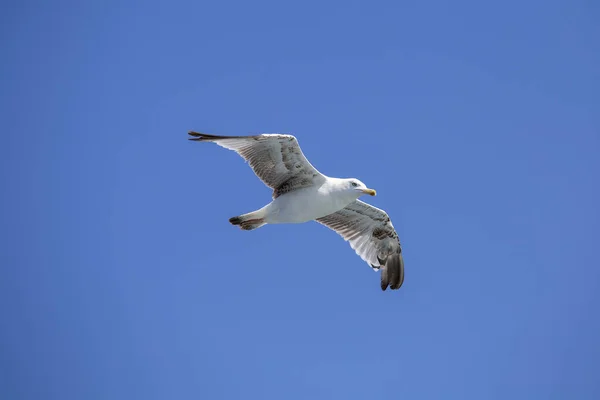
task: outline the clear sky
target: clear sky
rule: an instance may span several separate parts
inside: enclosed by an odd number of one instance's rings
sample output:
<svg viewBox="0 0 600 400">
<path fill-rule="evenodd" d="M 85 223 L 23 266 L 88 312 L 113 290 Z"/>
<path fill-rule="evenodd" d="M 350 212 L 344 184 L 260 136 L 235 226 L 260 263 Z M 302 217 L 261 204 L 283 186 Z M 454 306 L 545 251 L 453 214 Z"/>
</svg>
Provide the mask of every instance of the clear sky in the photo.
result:
<svg viewBox="0 0 600 400">
<path fill-rule="evenodd" d="M 598 256 L 600 187 L 600 4 L 596 1 L 390 1 L 386 2 L 150 1 L 27 1 L 3 3 L 0 15 L 1 224 L 0 281 L 0 398 L 5 399 L 378 399 L 600 399 L 600 265 Z M 315 223 L 266 227 L 247 233 L 229 225 L 228 218 L 264 206 L 271 194 L 236 154 L 214 145 L 186 141 L 188 129 L 232 135 L 279 131 L 296 135 L 305 154 L 320 171 L 330 176 L 357 177 L 379 192 L 367 201 L 388 211 L 401 238 L 407 275 L 400 291 L 380 291 L 379 278 L 337 234 Z"/>
</svg>

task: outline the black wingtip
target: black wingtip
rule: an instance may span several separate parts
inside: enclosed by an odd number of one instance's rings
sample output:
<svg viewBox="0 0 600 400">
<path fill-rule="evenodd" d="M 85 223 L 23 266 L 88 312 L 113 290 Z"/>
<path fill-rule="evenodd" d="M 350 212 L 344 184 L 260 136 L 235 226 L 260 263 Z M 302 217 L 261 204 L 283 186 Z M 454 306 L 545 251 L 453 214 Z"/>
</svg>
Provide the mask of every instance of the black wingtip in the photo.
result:
<svg viewBox="0 0 600 400">
<path fill-rule="evenodd" d="M 239 138 L 242 136 L 225 136 L 202 133 L 190 130 L 188 133 L 193 138 L 189 138 L 190 140 L 205 141 L 212 141 L 222 139 Z"/>
<path fill-rule="evenodd" d="M 217 135 L 202 133 L 190 130 L 188 133 L 193 138 L 189 138 L 190 140 L 203 141 L 215 141 L 225 139 L 243 139 L 254 138 L 256 139 L 260 137 L 260 135 L 246 136 L 229 136 Z"/>
<path fill-rule="evenodd" d="M 191 137 L 188 138 L 188 140 L 195 141 L 202 141 L 205 136 L 204 134 L 193 131 L 188 131 L 188 133 Z"/>
<path fill-rule="evenodd" d="M 389 284 L 388 276 L 388 272 L 387 268 L 383 267 L 384 268 L 380 268 L 381 274 L 381 287 L 382 291 L 386 291 L 387 288 Z"/>
<path fill-rule="evenodd" d="M 404 281 L 404 264 L 402 254 L 398 253 L 390 256 L 385 260 L 385 265 L 381 269 L 381 288 L 384 292 L 387 288 L 389 286 L 391 290 L 395 290 L 399 289 L 402 285 Z"/>
<path fill-rule="evenodd" d="M 390 265 L 390 270 L 393 271 L 393 277 L 391 280 L 390 288 L 393 290 L 399 289 L 402 285 L 404 281 L 404 264 L 402 255 L 403 254 L 399 253 L 392 256 L 387 260 Z"/>
</svg>

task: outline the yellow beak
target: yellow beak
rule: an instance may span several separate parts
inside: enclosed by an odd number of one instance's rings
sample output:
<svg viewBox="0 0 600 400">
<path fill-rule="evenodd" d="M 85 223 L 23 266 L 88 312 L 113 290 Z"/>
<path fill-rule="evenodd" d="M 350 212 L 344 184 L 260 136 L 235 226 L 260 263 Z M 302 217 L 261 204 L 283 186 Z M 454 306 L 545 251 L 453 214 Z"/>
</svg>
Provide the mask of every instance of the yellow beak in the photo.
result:
<svg viewBox="0 0 600 400">
<path fill-rule="evenodd" d="M 362 192 L 369 195 L 374 196 L 376 195 L 376 191 L 372 189 L 363 189 Z"/>
</svg>

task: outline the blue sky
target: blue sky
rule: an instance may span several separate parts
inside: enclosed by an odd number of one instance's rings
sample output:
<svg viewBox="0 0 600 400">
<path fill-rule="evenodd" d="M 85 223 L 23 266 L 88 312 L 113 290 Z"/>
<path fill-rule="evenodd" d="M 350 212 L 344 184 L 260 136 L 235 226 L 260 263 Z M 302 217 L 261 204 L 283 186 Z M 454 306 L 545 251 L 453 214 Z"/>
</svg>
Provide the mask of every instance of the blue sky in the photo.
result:
<svg viewBox="0 0 600 400">
<path fill-rule="evenodd" d="M 599 237 L 600 105 L 600 7 L 593 1 L 409 2 L 148 1 L 4 3 L 0 15 L 0 113 L 4 137 L 0 152 L 2 191 L 0 273 L 1 352 L 0 393 L 4 399 L 161 399 L 314 398 L 598 399 L 600 395 L 599 263 L 596 249 Z M 247 233 L 229 225 L 228 218 L 263 206 L 271 194 L 236 154 L 213 145 L 187 142 L 189 129 L 231 135 L 273 132 L 295 133 L 305 154 L 321 172 L 331 176 L 357 177 L 379 192 L 367 201 L 388 211 L 402 239 L 406 268 L 405 285 L 397 292 L 380 292 L 378 278 L 335 233 L 315 223 L 291 226 L 269 226 Z"/>
</svg>

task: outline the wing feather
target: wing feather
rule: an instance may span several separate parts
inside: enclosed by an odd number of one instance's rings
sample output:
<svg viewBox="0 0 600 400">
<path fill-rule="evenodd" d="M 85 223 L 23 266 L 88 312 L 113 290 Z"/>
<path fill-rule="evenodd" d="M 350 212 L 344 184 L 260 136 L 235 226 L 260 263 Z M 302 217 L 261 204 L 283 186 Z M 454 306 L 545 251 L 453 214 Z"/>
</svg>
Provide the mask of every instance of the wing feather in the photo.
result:
<svg viewBox="0 0 600 400">
<path fill-rule="evenodd" d="M 389 217 L 386 212 L 359 200 L 357 200 L 341 210 L 316 220 L 316 221 L 335 231 L 344 238 L 361 258 L 373 268 L 377 270 L 381 269 L 381 286 L 384 291 L 389 285 L 392 290 L 400 288 L 404 280 L 404 266 L 400 241 Z"/>
<path fill-rule="evenodd" d="M 267 186 L 273 189 L 273 198 L 297 189 L 314 185 L 324 181 L 325 177 L 311 165 L 302 152 L 297 140 L 293 135 L 281 134 L 263 134 L 252 136 L 217 136 L 190 131 L 191 140 L 213 142 L 222 147 L 236 152 L 247 161 L 254 172 Z"/>
</svg>

